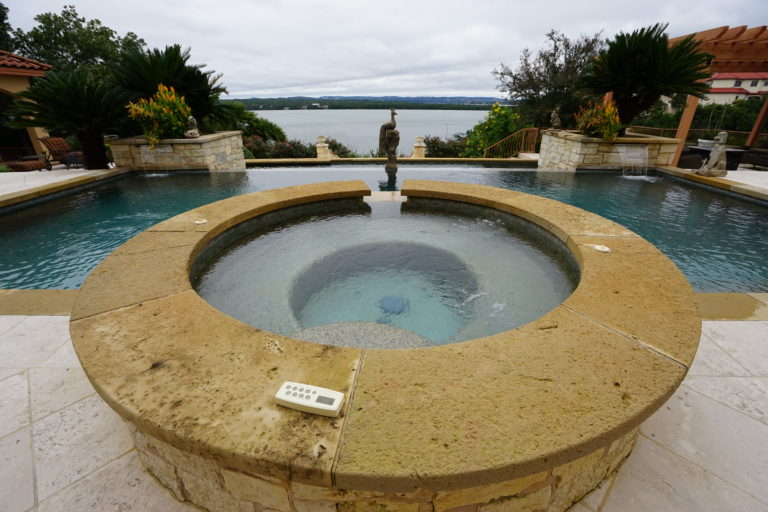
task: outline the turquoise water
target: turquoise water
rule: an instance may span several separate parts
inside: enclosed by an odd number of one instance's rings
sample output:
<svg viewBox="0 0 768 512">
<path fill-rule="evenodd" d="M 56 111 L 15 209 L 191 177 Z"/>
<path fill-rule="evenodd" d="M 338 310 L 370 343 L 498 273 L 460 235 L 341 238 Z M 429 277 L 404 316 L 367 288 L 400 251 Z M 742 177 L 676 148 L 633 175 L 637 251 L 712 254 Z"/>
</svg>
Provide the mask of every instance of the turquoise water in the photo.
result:
<svg viewBox="0 0 768 512">
<path fill-rule="evenodd" d="M 655 244 L 677 264 L 697 291 L 768 291 L 768 207 L 715 193 L 664 177 L 649 180 L 627 179 L 617 175 L 556 172 L 535 172 L 443 166 L 439 167 L 400 166 L 397 179 L 429 179 L 484 184 L 536 194 L 566 202 L 606 217 L 626 226 Z M 248 192 L 306 183 L 337 180 L 362 179 L 374 189 L 387 177 L 380 168 L 336 166 L 310 169 L 274 169 L 212 174 L 135 175 L 83 192 L 0 217 L 0 288 L 78 288 L 96 264 L 124 241 L 155 223 L 181 212 L 216 200 Z"/>
</svg>

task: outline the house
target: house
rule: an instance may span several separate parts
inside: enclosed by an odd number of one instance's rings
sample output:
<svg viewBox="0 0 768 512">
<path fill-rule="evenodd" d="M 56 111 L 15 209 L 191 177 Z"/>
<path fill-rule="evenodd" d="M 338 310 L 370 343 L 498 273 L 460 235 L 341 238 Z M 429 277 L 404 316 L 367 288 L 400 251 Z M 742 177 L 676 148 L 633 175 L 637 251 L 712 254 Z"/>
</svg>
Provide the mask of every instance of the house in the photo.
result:
<svg viewBox="0 0 768 512">
<path fill-rule="evenodd" d="M 28 88 L 33 77 L 42 77 L 52 66 L 5 51 L 0 50 L 0 155 L 9 160 L 30 154 L 43 154 L 44 149 L 38 139 L 48 134 L 41 128 L 28 128 L 24 130 L 17 130 L 3 126 L 5 119 L 5 112 L 16 95 Z"/>
<path fill-rule="evenodd" d="M 701 100 L 702 104 L 730 104 L 737 100 L 749 99 L 750 98 L 761 99 L 768 91 L 768 72 L 721 72 L 714 73 L 708 83 L 710 89 L 706 96 Z"/>
</svg>

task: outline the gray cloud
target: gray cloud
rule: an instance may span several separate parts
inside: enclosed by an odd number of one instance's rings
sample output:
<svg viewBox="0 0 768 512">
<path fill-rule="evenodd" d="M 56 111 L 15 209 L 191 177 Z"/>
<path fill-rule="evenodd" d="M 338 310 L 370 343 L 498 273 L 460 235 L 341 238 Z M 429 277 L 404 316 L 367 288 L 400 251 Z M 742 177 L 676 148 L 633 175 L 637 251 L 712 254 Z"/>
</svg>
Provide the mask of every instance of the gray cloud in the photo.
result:
<svg viewBox="0 0 768 512">
<path fill-rule="evenodd" d="M 733 0 L 727 6 L 714 0 L 686 1 L 652 0 L 637 2 L 599 0 L 586 3 L 558 0 L 525 3 L 496 0 L 478 0 L 471 2 L 425 0 L 419 1 L 392 0 L 386 3 L 370 0 L 272 0 L 223 0 L 215 4 L 207 0 L 106 2 L 102 0 L 72 0 L 81 16 L 95 18 L 121 34 L 135 32 L 154 48 L 176 43 L 192 49 L 192 61 L 224 74 L 223 80 L 232 97 L 307 95 L 498 95 L 491 71 L 501 62 L 516 63 L 523 48 L 539 49 L 547 31 L 554 28 L 573 38 L 602 31 L 605 37 L 662 21 L 669 23 L 669 34 L 675 36 L 725 25 L 738 26 L 768 19 L 768 4 L 763 0 Z M 29 30 L 34 24 L 33 17 L 41 12 L 60 12 L 64 3 L 50 0 L 13 0 L 7 3 L 11 25 Z"/>
</svg>

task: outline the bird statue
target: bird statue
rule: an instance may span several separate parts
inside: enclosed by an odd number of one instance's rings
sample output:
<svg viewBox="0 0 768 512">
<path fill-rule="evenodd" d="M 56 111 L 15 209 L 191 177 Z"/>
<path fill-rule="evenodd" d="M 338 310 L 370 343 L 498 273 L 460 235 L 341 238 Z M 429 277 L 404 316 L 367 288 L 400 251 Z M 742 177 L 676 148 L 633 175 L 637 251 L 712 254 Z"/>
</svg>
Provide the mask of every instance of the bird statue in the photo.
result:
<svg viewBox="0 0 768 512">
<path fill-rule="evenodd" d="M 379 145 L 378 152 L 379 156 L 387 156 L 387 131 L 396 129 L 396 123 L 395 116 L 397 115 L 395 109 L 391 107 L 391 121 L 385 123 L 381 125 L 379 137 Z"/>
</svg>

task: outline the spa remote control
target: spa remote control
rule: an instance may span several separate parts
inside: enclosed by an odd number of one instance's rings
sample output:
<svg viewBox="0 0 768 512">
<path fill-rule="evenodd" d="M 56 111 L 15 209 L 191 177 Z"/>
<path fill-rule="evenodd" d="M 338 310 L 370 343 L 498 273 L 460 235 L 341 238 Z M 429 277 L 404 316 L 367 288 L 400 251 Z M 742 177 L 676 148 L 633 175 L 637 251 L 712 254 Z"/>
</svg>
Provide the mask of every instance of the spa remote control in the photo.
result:
<svg viewBox="0 0 768 512">
<path fill-rule="evenodd" d="M 344 394 L 340 392 L 316 386 L 294 382 L 286 381 L 281 386 L 275 395 L 275 399 L 278 404 L 287 407 L 310 413 L 332 417 L 336 417 L 339 413 L 344 400 Z"/>
</svg>

